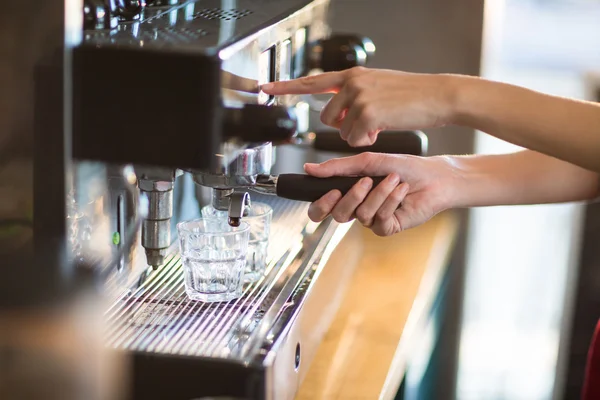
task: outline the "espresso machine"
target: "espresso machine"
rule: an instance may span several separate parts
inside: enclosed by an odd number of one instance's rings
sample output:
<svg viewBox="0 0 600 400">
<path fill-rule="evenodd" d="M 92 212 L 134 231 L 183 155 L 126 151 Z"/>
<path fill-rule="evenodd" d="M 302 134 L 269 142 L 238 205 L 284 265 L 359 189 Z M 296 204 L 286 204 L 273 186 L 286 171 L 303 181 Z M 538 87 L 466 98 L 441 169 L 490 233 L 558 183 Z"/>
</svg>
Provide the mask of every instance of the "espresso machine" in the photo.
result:
<svg viewBox="0 0 600 400">
<path fill-rule="evenodd" d="M 377 143 L 367 148 L 350 148 L 335 131 L 312 131 L 309 113 L 323 103 L 310 96 L 268 96 L 260 91 L 260 84 L 365 65 L 375 54 L 375 44 L 367 38 L 353 33 L 332 33 L 327 22 L 329 0 L 88 0 L 67 10 L 82 16 L 82 29 L 73 35 L 68 56 L 61 61 L 69 69 L 71 105 L 72 165 L 64 198 L 67 221 L 66 235 L 70 263 L 86 265 L 97 276 L 109 304 L 105 314 L 107 347 L 131 357 L 131 397 L 143 399 L 195 399 L 208 396 L 244 399 L 293 399 L 295 394 L 334 315 L 352 271 L 352 262 L 333 264 L 328 261 L 353 224 L 339 224 L 330 219 L 317 224 L 307 218 L 307 205 L 334 188 L 346 192 L 360 177 L 316 178 L 301 174 L 273 174 L 278 147 L 291 146 L 338 154 L 354 154 L 367 151 L 424 155 L 428 139 L 420 132 L 382 132 Z M 228 213 L 230 225 L 239 225 L 252 201 L 267 202 L 274 210 L 267 271 L 261 279 L 244 287 L 243 297 L 224 303 L 202 303 L 186 298 L 175 232 L 176 223 L 197 217 L 202 206 L 209 204 Z M 42 85 L 41 105 L 53 103 L 48 88 Z"/>
</svg>

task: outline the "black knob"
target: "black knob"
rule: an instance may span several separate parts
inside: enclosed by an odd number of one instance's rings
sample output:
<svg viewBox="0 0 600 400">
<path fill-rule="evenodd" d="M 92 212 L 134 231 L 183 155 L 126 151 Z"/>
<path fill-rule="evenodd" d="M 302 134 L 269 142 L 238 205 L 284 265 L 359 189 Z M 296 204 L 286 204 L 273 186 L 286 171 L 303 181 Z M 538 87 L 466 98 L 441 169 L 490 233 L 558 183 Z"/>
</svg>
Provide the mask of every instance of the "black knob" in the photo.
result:
<svg viewBox="0 0 600 400">
<path fill-rule="evenodd" d="M 375 46 L 371 39 L 357 35 L 343 34 L 338 34 L 326 39 L 321 40 L 312 48 L 311 63 L 311 68 L 319 68 L 326 72 L 343 70 L 358 66 L 364 66 L 375 53 Z"/>
<path fill-rule="evenodd" d="M 117 26 L 116 11 L 116 5 L 114 0 L 84 0 L 83 9 L 83 22 L 85 30 L 97 30 L 112 29 Z"/>
<path fill-rule="evenodd" d="M 276 106 L 268 106 L 251 104 L 247 104 L 242 108 L 225 108 L 223 128 L 223 136 L 227 139 L 237 139 L 249 143 L 274 142 L 288 142 L 293 139 L 297 132 L 297 122 L 296 117 L 292 111 L 286 107 Z"/>
<path fill-rule="evenodd" d="M 422 156 L 427 155 L 428 147 L 428 138 L 423 132 L 417 131 L 383 131 L 378 134 L 376 142 L 372 146 L 358 147 L 352 147 L 340 137 L 339 131 L 333 130 L 315 132 L 314 139 L 312 146 L 315 150 L 349 154 L 358 154 L 364 152 L 384 153 L 395 154 L 406 154 Z"/>
<path fill-rule="evenodd" d="M 117 14 L 123 19 L 129 21 L 134 19 L 138 17 L 142 10 L 143 4 L 142 0 L 117 0 Z"/>
</svg>

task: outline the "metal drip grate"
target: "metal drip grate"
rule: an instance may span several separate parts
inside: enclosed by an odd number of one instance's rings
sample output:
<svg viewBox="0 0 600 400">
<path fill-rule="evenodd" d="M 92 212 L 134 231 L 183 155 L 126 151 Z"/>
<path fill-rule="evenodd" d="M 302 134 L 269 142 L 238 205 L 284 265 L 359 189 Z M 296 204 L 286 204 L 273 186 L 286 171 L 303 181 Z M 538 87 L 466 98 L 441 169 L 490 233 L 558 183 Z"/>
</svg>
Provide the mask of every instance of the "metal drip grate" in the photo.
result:
<svg viewBox="0 0 600 400">
<path fill-rule="evenodd" d="M 185 294 L 180 255 L 174 255 L 161 269 L 150 275 L 140 287 L 122 296 L 106 313 L 109 328 L 107 333 L 109 345 L 115 348 L 128 350 L 227 358 L 240 358 L 244 356 L 242 348 L 277 295 L 274 285 L 295 257 L 301 246 L 302 232 L 309 221 L 306 215 L 307 205 L 271 197 L 253 195 L 253 201 L 268 202 L 274 209 L 270 241 L 267 274 L 258 282 L 246 285 L 241 298 L 225 303 L 205 303 L 189 300 Z"/>
</svg>

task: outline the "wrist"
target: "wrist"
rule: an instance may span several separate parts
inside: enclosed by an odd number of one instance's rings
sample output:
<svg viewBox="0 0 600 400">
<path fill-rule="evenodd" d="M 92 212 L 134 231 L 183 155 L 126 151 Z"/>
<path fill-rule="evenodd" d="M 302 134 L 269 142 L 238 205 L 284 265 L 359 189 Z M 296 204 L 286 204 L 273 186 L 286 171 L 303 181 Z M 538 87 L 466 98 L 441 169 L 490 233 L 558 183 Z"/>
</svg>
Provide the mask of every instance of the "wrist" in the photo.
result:
<svg viewBox="0 0 600 400">
<path fill-rule="evenodd" d="M 477 109 L 477 92 L 481 79 L 477 77 L 459 75 L 447 74 L 443 76 L 445 80 L 443 84 L 444 102 L 444 106 L 445 122 L 449 125 L 469 126 L 470 115 Z"/>
<path fill-rule="evenodd" d="M 495 187 L 494 180 L 494 175 L 486 172 L 477 161 L 480 156 L 442 156 L 443 159 L 447 166 L 449 177 L 446 189 L 447 208 L 464 208 L 489 205 L 490 199 L 486 198 L 492 193 L 489 189 Z"/>
</svg>

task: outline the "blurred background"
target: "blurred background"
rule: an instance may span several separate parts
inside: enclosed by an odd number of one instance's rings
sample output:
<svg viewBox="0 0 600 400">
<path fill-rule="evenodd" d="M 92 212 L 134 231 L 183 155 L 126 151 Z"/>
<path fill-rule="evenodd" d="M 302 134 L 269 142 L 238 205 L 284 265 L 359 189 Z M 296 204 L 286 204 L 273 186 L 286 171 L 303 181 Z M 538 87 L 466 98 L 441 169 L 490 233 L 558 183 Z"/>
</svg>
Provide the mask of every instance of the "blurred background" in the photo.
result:
<svg viewBox="0 0 600 400">
<path fill-rule="evenodd" d="M 463 228 L 451 261 L 449 277 L 442 297 L 443 315 L 432 322 L 432 337 L 423 338 L 399 397 L 408 399 L 507 400 L 577 399 L 581 390 L 588 346 L 600 311 L 600 209 L 598 205 L 570 204 L 566 205 L 486 208 L 459 212 Z M 377 43 L 377 54 L 370 66 L 415 72 L 469 74 L 512 83 L 557 95 L 600 101 L 600 0 L 332 0 L 332 27 L 335 32 L 360 32 Z M 517 150 L 513 146 L 482 133 L 454 127 L 428 131 L 431 154 L 502 153 Z M 23 189 L 23 198 L 30 198 L 31 171 L 18 165 L 12 170 L 5 169 L 0 180 L 0 211 L 5 214 L 29 212 L 31 205 L 16 195 L 15 186 Z M 12 105 L 27 101 L 31 93 L 25 89 L 22 99 L 2 99 L 0 110 L 8 118 L 0 119 L 0 131 L 18 131 L 11 126 L 31 117 L 13 111 Z M 0 34 L 0 72 L 4 61 L 19 54 L 18 42 Z M 24 37 L 31 27 L 0 14 L 0 25 Z M 21 79 L 29 72 L 16 71 L 0 74 L 0 91 Z M 20 1 L 19 12 L 24 15 L 43 2 Z M 40 18 L 31 18 L 30 24 L 41 24 L 49 19 L 41 17 L 54 10 L 38 9 Z M 305 157 L 291 148 L 284 157 Z M 30 140 L 18 140 L 20 146 L 28 148 Z M 18 242 L 0 243 L 14 249 Z M 41 42 L 46 38 L 26 38 Z M 20 152 L 17 145 L 9 151 Z M 299 168 L 303 163 L 292 160 Z"/>
<path fill-rule="evenodd" d="M 423 389 L 423 376 L 412 380 L 421 384 L 406 390 L 405 398 L 451 398 L 454 392 L 458 400 L 493 399 L 573 399 L 579 397 L 587 350 L 599 310 L 598 257 L 594 255 L 595 244 L 599 243 L 600 214 L 597 207 L 570 203 L 565 205 L 485 208 L 463 213 L 464 231 L 452 265 L 451 295 L 447 299 L 447 316 L 439 328 L 439 342 L 423 349 L 439 360 L 436 378 L 428 381 L 438 389 Z M 513 83 L 556 95 L 592 99 L 599 83 L 594 72 L 600 70 L 600 0 L 489 0 L 485 2 L 470 0 L 388 0 L 366 1 L 336 0 L 334 4 L 334 28 L 343 31 L 360 30 L 373 38 L 379 49 L 372 66 L 418 72 L 448 72 L 480 75 L 487 78 Z M 484 134 L 453 128 L 429 132 L 431 154 L 458 153 L 498 153 L 514 151 L 515 147 Z"/>
</svg>

